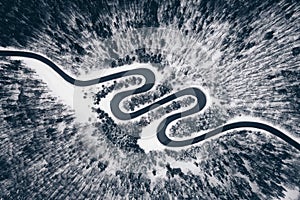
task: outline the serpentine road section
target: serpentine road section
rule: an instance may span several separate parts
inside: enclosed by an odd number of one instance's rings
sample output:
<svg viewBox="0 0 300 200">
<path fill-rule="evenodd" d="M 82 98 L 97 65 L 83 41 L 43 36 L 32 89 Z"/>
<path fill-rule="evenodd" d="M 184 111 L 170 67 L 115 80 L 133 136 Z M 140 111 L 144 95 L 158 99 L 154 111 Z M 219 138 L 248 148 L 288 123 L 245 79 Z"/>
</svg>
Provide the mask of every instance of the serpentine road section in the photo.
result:
<svg viewBox="0 0 300 200">
<path fill-rule="evenodd" d="M 207 132 L 199 136 L 189 139 L 179 141 L 170 139 L 166 134 L 166 128 L 174 120 L 191 115 L 200 111 L 206 106 L 206 96 L 199 88 L 193 87 L 184 89 L 168 96 L 154 103 L 134 112 L 128 113 L 123 112 L 120 108 L 119 105 L 122 100 L 130 95 L 142 93 L 150 90 L 153 86 L 155 82 L 155 74 L 149 69 L 145 68 L 141 68 L 130 70 L 126 70 L 113 74 L 89 80 L 76 80 L 68 75 L 52 61 L 45 57 L 36 53 L 23 51 L 9 50 L 0 50 L 0 56 L 11 57 L 13 56 L 30 58 L 38 60 L 44 63 L 50 67 L 66 81 L 76 86 L 82 87 L 89 86 L 120 78 L 127 76 L 140 75 L 145 78 L 145 83 L 139 88 L 127 91 L 117 93 L 110 102 L 110 107 L 113 114 L 116 118 L 123 120 L 128 120 L 133 119 L 150 111 L 179 97 L 188 95 L 193 96 L 197 99 L 197 103 L 195 106 L 188 110 L 168 116 L 157 126 L 157 139 L 164 145 L 170 147 L 182 147 L 194 144 L 226 131 L 227 131 L 239 128 L 254 128 L 266 131 L 280 138 L 300 151 L 300 145 L 298 142 L 281 131 L 269 125 L 263 123 L 250 121 L 243 121 L 226 124 L 213 130 Z"/>
</svg>

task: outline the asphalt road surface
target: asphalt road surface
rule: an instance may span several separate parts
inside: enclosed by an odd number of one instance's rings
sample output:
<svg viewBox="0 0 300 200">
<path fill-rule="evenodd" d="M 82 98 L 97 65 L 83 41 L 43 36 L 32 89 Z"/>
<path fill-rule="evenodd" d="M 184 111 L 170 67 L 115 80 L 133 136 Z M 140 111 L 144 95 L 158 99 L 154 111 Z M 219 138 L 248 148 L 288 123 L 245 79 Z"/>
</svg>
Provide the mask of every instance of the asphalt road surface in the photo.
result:
<svg viewBox="0 0 300 200">
<path fill-rule="evenodd" d="M 115 117 L 122 120 L 129 120 L 135 118 L 144 114 L 179 97 L 188 95 L 193 96 L 197 99 L 197 104 L 189 110 L 174 114 L 165 118 L 159 125 L 157 128 L 157 138 L 163 145 L 171 147 L 182 147 L 197 143 L 204 140 L 221 133 L 227 131 L 239 128 L 254 128 L 266 131 L 280 138 L 294 147 L 300 150 L 300 144 L 289 136 L 277 129 L 269 125 L 259 122 L 243 121 L 227 124 L 193 138 L 179 141 L 170 139 L 166 134 L 166 128 L 171 122 L 180 118 L 191 115 L 200 111 L 206 106 L 206 95 L 198 88 L 193 87 L 184 89 L 168 96 L 154 103 L 132 113 L 126 113 L 121 110 L 119 106 L 120 102 L 125 98 L 131 95 L 145 92 L 151 89 L 155 82 L 155 74 L 150 70 L 146 68 L 141 68 L 130 70 L 126 70 L 113 74 L 86 81 L 74 79 L 61 70 L 57 65 L 47 58 L 41 55 L 31 52 L 7 50 L 0 50 L 0 56 L 6 56 L 10 57 L 13 56 L 31 58 L 38 60 L 46 64 L 62 77 L 66 81 L 76 86 L 82 87 L 89 86 L 120 78 L 125 76 L 140 75 L 145 78 L 145 83 L 139 88 L 127 91 L 117 93 L 112 99 L 110 104 L 111 110 Z"/>
</svg>

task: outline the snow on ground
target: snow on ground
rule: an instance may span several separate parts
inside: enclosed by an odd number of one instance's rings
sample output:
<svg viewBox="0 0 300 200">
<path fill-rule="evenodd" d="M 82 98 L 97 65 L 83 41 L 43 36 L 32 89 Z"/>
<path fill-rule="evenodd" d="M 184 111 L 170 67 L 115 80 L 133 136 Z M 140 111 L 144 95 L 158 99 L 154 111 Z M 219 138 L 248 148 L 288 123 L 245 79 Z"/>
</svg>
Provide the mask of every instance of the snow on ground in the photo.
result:
<svg viewBox="0 0 300 200">
<path fill-rule="evenodd" d="M 291 134 L 286 130 L 284 128 L 277 124 L 274 124 L 270 122 L 266 121 L 261 118 L 248 116 L 241 115 L 243 116 L 236 117 L 232 119 L 227 122 L 228 124 L 231 123 L 243 121 L 259 122 L 273 127 L 284 133 L 291 138 L 299 143 L 300 143 L 300 138 L 297 137 Z M 252 130 L 256 131 L 259 129 L 251 128 L 241 128 L 239 129 L 235 129 L 238 130 L 244 129 L 248 130 Z M 266 131 L 260 130 L 267 134 L 272 134 Z"/>
<path fill-rule="evenodd" d="M 137 143 L 138 143 L 141 148 L 146 152 L 157 150 L 161 150 L 166 149 L 166 146 L 162 145 L 157 138 L 156 134 L 157 132 L 157 128 L 162 121 L 169 116 L 170 116 L 176 113 L 183 112 L 192 108 L 196 103 L 196 101 L 190 105 L 186 107 L 182 107 L 179 109 L 175 111 L 173 111 L 165 115 L 161 118 L 154 120 L 147 126 L 142 129 L 142 133 L 140 134 L 140 138 Z M 176 120 L 172 122 L 167 126 L 166 134 L 169 135 L 168 128 L 178 121 L 179 120 Z M 187 96 L 183 96 L 183 97 L 178 98 L 175 100 L 180 100 L 186 97 Z M 169 103 L 165 105 L 163 106 L 165 106 L 169 104 Z"/>
<path fill-rule="evenodd" d="M 152 122 L 151 124 L 144 128 L 141 134 L 141 138 L 138 141 L 139 146 L 144 149 L 145 152 L 147 152 L 155 150 L 162 150 L 166 149 L 175 150 L 182 150 L 190 148 L 192 146 L 198 146 L 207 141 L 208 140 L 212 140 L 217 138 L 228 133 L 229 132 L 234 131 L 232 130 L 222 132 L 203 141 L 189 146 L 181 147 L 167 147 L 161 144 L 158 140 L 156 136 L 156 131 L 155 131 L 161 121 L 167 117 L 179 111 L 177 110 L 176 112 L 172 112 L 169 114 L 164 116 L 164 118 L 159 119 Z M 234 122 L 245 121 L 258 122 L 266 124 L 276 128 L 290 137 L 294 140 L 300 143 L 300 138 L 298 138 L 292 135 L 287 131 L 277 125 L 272 124 L 263 120 L 259 118 L 252 117 L 246 116 L 241 116 L 232 119 L 226 123 L 229 124 Z M 166 135 L 167 135 L 171 138 L 176 141 L 184 140 L 197 137 L 208 132 L 209 131 L 204 131 L 192 133 L 191 136 L 176 139 L 176 137 L 170 137 L 169 135 L 169 131 L 168 127 L 170 127 L 178 121 L 176 120 L 169 124 L 166 130 Z M 261 129 L 259 129 L 245 127 L 247 128 L 239 128 L 233 129 L 236 130 L 243 130 L 256 131 Z M 186 107 L 185 109 L 179 110 L 182 111 L 187 110 L 191 107 Z M 268 132 L 266 132 L 268 131 L 260 130 L 267 134 L 272 134 Z M 205 109 L 205 108 L 201 111 L 202 113 Z M 197 113 L 193 115 L 200 114 L 198 113 Z"/>
<path fill-rule="evenodd" d="M 153 121 L 147 126 L 143 129 L 141 134 L 140 135 L 141 138 L 138 141 L 139 146 L 146 152 L 157 150 L 171 149 L 176 150 L 186 149 L 190 147 L 189 146 L 185 147 L 167 147 L 161 144 L 157 138 L 156 135 L 156 130 L 158 126 L 165 118 L 174 114 L 177 113 L 183 112 L 192 108 L 197 102 L 198 101 L 193 101 L 195 102 L 186 107 L 182 107 L 179 109 L 175 111 L 169 113 L 165 115 L 161 118 Z M 199 112 L 196 113 L 192 115 L 186 116 L 189 117 L 194 116 L 204 112 L 212 103 L 211 98 L 210 100 L 209 96 L 205 90 L 199 86 L 195 85 L 190 86 L 199 88 L 203 91 L 206 96 L 207 100 L 205 107 Z M 173 140 L 177 140 L 176 139 L 175 137 L 170 137 L 169 127 L 170 127 L 175 124 L 179 119 L 170 123 L 167 127 L 166 131 L 166 135 L 173 139 Z M 175 99 L 178 100 L 182 99 L 188 96 L 184 96 L 182 97 Z M 179 118 L 182 119 L 184 118 Z"/>
<path fill-rule="evenodd" d="M 101 89 L 101 85 L 106 84 L 106 83 L 89 86 L 85 87 L 81 87 L 75 86 L 67 82 L 58 74 L 52 69 L 44 63 L 37 60 L 31 58 L 17 57 L 11 57 L 11 59 L 16 60 L 20 60 L 27 66 L 35 71 L 36 71 L 38 78 L 42 79 L 47 85 L 53 96 L 58 97 L 63 103 L 67 105 L 75 111 L 76 121 L 80 122 L 85 123 L 96 120 L 96 114 L 92 112 L 92 106 L 94 106 L 94 95 Z M 155 74 L 157 79 L 162 79 L 162 75 L 155 70 L 150 64 L 140 63 L 134 63 L 130 65 L 125 65 L 121 67 L 117 68 L 98 70 L 93 70 L 86 74 L 80 75 L 79 77 L 75 77 L 66 71 L 61 68 L 64 72 L 70 76 L 79 80 L 88 80 L 102 77 L 107 75 L 112 74 L 126 70 L 141 68 L 147 68 L 152 70 Z M 117 122 L 121 122 L 123 121 L 114 117 L 111 112 L 110 107 L 110 101 L 115 93 L 113 92 L 108 94 L 106 98 L 102 99 L 100 103 L 100 108 L 110 115 Z M 139 87 L 140 85 L 136 86 L 131 86 L 125 89 L 130 90 Z M 153 88 L 154 88 L 159 84 L 157 80 Z M 15 49 L 8 49 L 11 50 L 17 50 Z M 108 82 L 113 82 L 113 80 Z M 43 55 L 44 57 L 48 56 Z M 128 77 L 124 77 L 123 79 Z"/>
<path fill-rule="evenodd" d="M 279 199 L 282 200 L 291 200 L 300 199 L 300 191 L 295 188 L 296 189 L 290 189 L 286 187 L 284 187 L 286 191 L 284 192 L 285 196 Z"/>
<path fill-rule="evenodd" d="M 72 108 L 75 112 L 76 121 L 83 123 L 89 123 L 97 120 L 97 114 L 91 111 L 94 104 L 94 96 L 101 88 L 101 84 L 94 85 L 86 87 L 77 87 L 67 82 L 48 66 L 41 62 L 31 58 L 15 57 L 10 57 L 13 59 L 22 61 L 26 65 L 37 72 L 37 76 L 43 80 L 47 85 L 52 94 L 57 97 L 67 105 Z M 141 139 L 137 140 L 141 148 L 148 152 L 152 150 L 175 149 L 177 150 L 189 148 L 190 146 L 178 148 L 179 147 L 174 148 L 166 147 L 159 142 L 156 136 L 156 129 L 160 122 L 168 116 L 175 114 L 172 112 L 162 118 L 154 121 L 151 124 L 144 128 L 141 134 Z M 165 77 L 165 75 L 160 73 L 149 63 L 133 63 L 133 64 L 111 69 L 94 70 L 75 78 L 81 80 L 88 80 L 97 78 L 122 71 L 140 68 L 147 68 L 151 70 L 155 73 L 156 79 L 155 85 L 152 87 L 155 88 Z M 240 121 L 251 121 L 262 122 L 277 128 L 288 135 L 295 140 L 300 143 L 300 139 L 293 136 L 285 130 L 277 125 L 271 124 L 259 118 L 248 117 L 246 116 L 243 116 L 232 119 L 228 123 Z M 117 123 L 125 122 L 114 117 L 110 109 L 110 101 L 116 92 L 113 92 L 108 94 L 106 98 L 101 99 L 99 107 L 107 113 Z M 194 86 L 200 88 L 205 94 L 207 98 L 207 103 L 205 107 L 201 112 L 203 112 L 211 105 L 214 100 L 209 98 L 210 96 L 206 90 L 196 85 L 190 85 L 190 87 Z M 193 138 L 204 133 L 206 133 L 201 131 L 183 139 Z M 140 86 L 130 86 L 124 90 L 130 90 L 139 87 Z M 186 110 L 191 107 L 186 107 L 176 111 L 177 113 Z M 177 119 L 169 124 L 169 127 L 176 123 Z M 182 87 L 174 87 L 174 92 Z M 258 130 L 253 128 L 245 128 L 248 130 Z M 220 134 L 210 138 L 212 139 L 220 136 Z M 169 130 L 167 127 L 166 134 L 169 135 Z M 135 118 L 135 120 L 139 120 L 142 116 Z M 63 71 L 70 76 L 71 76 L 69 72 Z M 140 107 L 141 108 L 147 106 L 147 104 Z M 196 115 L 200 113 L 200 112 L 193 114 Z M 224 131 L 221 135 L 226 134 Z M 245 129 L 244 127 L 239 129 Z M 194 144 L 195 146 L 200 144 Z M 113 80 L 109 82 L 115 81 Z"/>
<path fill-rule="evenodd" d="M 131 90 L 137 88 L 141 86 L 145 83 L 145 80 L 143 76 L 135 75 L 133 76 L 142 78 L 142 82 L 138 85 L 128 87 L 118 91 L 114 91 L 110 93 L 108 93 L 106 97 L 101 99 L 100 103 L 99 104 L 99 108 L 103 110 L 117 123 L 123 123 L 124 121 L 117 118 L 112 114 L 110 107 L 110 102 L 114 95 L 119 92 Z M 134 63 L 130 65 L 125 65 L 121 67 L 117 68 L 113 68 L 109 70 L 110 74 L 113 74 L 121 71 L 135 69 L 141 68 L 145 68 L 149 69 L 154 72 L 156 80 L 153 87 L 154 88 L 157 86 L 162 78 L 159 72 L 149 63 Z M 122 111 L 126 111 L 121 104 L 128 98 L 124 98 L 120 103 L 120 107 Z M 141 116 L 131 120 L 140 120 Z M 128 77 L 125 77 L 121 79 L 125 79 Z M 127 97 L 131 99 L 131 96 Z M 97 108 L 96 104 L 94 107 Z M 142 106 L 139 108 L 143 108 Z M 147 105 L 143 106 L 146 107 L 146 106 Z"/>
<path fill-rule="evenodd" d="M 69 98 L 73 96 L 74 90 L 74 86 L 71 84 L 67 82 L 58 74 L 55 71 L 45 64 L 37 60 L 31 58 L 17 57 L 11 57 L 11 59 L 16 60 L 20 60 L 27 66 L 35 71 L 36 71 L 38 78 L 42 79 L 47 85 L 49 89 L 52 93 L 54 96 L 59 97 L 61 101 L 62 101 L 69 106 L 72 107 L 73 103 L 73 98 Z"/>
</svg>

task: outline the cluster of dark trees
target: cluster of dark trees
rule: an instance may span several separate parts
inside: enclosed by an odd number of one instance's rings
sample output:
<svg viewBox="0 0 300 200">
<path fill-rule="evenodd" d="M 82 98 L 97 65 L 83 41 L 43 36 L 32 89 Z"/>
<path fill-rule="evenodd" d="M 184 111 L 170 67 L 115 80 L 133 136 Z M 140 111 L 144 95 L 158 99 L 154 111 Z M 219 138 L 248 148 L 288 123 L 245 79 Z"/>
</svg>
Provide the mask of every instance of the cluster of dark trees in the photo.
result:
<svg viewBox="0 0 300 200">
<path fill-rule="evenodd" d="M 163 82 L 162 84 L 157 85 L 154 91 L 150 91 L 145 93 L 134 96 L 131 97 L 130 100 L 124 102 L 124 108 L 128 110 L 129 111 L 134 111 L 135 108 L 137 108 L 142 105 L 149 104 L 162 97 L 170 93 L 173 89 L 171 85 L 167 82 Z"/>
<path fill-rule="evenodd" d="M 214 128 L 223 124 L 226 122 L 226 119 L 217 107 L 212 106 L 212 107 L 202 114 L 198 115 L 199 116 L 185 118 L 180 120 L 174 125 L 170 128 L 170 136 L 175 137 L 182 137 L 189 136 L 193 133 Z"/>
<path fill-rule="evenodd" d="M 245 131 L 236 131 L 196 147 L 181 151 L 152 152 L 148 154 L 150 160 L 161 161 L 164 154 L 179 161 L 189 162 L 197 168 L 199 172 L 186 172 L 180 167 L 175 167 L 171 164 L 155 165 L 155 169 L 147 168 L 158 180 L 152 183 L 147 174 L 132 171 L 116 170 L 113 176 L 106 170 L 110 165 L 107 160 L 89 156 L 89 152 L 78 138 L 79 128 L 73 124 L 73 116 L 66 108 L 49 95 L 46 86 L 38 80 L 32 78 L 33 72 L 22 66 L 20 62 L 10 62 L 2 60 L 0 66 L 0 98 L 1 106 L 0 137 L 0 198 L 7 199 L 33 198 L 38 199 L 61 198 L 75 198 L 80 199 L 104 196 L 139 198 L 142 196 L 154 199 L 174 197 L 181 199 L 187 198 L 226 199 L 262 199 L 283 198 L 287 186 L 298 186 L 299 180 L 298 155 L 296 149 L 288 148 L 284 142 L 257 132 Z M 102 110 L 97 110 L 99 117 L 103 122 L 98 127 L 101 131 L 116 148 L 125 150 L 124 152 L 132 153 L 147 157 L 141 150 L 137 151 L 136 138 L 129 138 Z M 157 176 L 160 170 L 165 170 L 165 176 Z M 258 191 L 254 191 L 250 184 L 255 184 Z M 139 165 L 148 160 L 141 159 Z M 63 129 L 59 128 L 61 124 Z"/>
<path fill-rule="evenodd" d="M 74 118 L 72 112 L 62 104 L 58 103 L 56 99 L 50 96 L 47 90 L 47 86 L 35 77 L 33 79 L 34 73 L 18 61 L 11 61 L 4 59 L 0 59 L 0 97 L 1 107 L 0 118 L 2 119 L 0 123 L 0 146 L 1 150 L 0 155 L 0 198 L 11 199 L 29 198 L 40 193 L 40 198 L 48 196 L 47 189 L 49 187 L 55 190 L 60 183 L 55 181 L 55 177 L 51 180 L 50 175 L 67 164 L 78 156 L 77 151 L 79 147 L 70 145 L 70 141 L 75 137 L 78 131 L 76 126 L 72 124 Z M 53 184 L 46 186 L 46 182 Z M 59 128 L 60 124 L 64 129 Z"/>
<path fill-rule="evenodd" d="M 139 146 L 137 143 L 138 137 L 135 137 L 131 135 L 129 135 L 116 124 L 109 115 L 99 108 L 93 110 L 98 114 L 98 118 L 102 121 L 95 124 L 100 131 L 104 133 L 108 140 L 110 141 L 119 148 L 127 151 L 138 152 L 143 152 L 143 151 Z"/>
<path fill-rule="evenodd" d="M 133 63 L 133 62 L 144 63 L 155 63 L 160 64 L 162 63 L 164 58 L 162 54 L 161 53 L 155 54 L 157 53 L 150 52 L 152 51 L 144 48 L 140 48 L 142 49 L 136 49 L 133 53 L 132 51 L 132 55 L 127 55 L 123 58 L 118 58 L 117 60 L 113 60 L 111 63 L 111 67 L 113 68 L 125 65 L 129 65 Z"/>
</svg>

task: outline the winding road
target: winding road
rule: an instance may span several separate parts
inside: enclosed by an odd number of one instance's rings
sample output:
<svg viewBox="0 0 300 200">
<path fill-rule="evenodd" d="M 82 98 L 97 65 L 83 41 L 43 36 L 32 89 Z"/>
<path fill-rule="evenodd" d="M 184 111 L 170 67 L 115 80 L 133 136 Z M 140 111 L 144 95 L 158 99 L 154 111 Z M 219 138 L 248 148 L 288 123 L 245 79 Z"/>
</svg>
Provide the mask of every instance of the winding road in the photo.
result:
<svg viewBox="0 0 300 200">
<path fill-rule="evenodd" d="M 120 109 L 119 105 L 122 100 L 130 95 L 142 93 L 150 90 L 153 86 L 155 82 L 155 74 L 150 70 L 146 68 L 140 68 L 132 70 L 127 70 L 95 79 L 84 81 L 75 79 L 68 75 L 59 67 L 49 59 L 41 55 L 32 52 L 9 50 L 0 50 L 0 56 L 11 57 L 13 56 L 30 58 L 38 60 L 44 63 L 50 67 L 66 81 L 71 84 L 81 87 L 89 86 L 105 82 L 127 76 L 140 75 L 145 78 L 145 83 L 140 87 L 136 89 L 117 93 L 110 102 L 110 107 L 113 114 L 116 118 L 123 120 L 129 120 L 140 116 L 179 97 L 188 95 L 193 96 L 197 99 L 197 104 L 189 110 L 174 114 L 167 117 L 157 126 L 157 139 L 164 145 L 170 147 L 182 147 L 194 144 L 209 138 L 223 132 L 239 128 L 254 128 L 266 131 L 280 138 L 300 151 L 300 144 L 292 138 L 281 131 L 269 125 L 263 123 L 250 121 L 243 121 L 226 124 L 197 137 L 189 139 L 177 141 L 170 139 L 166 134 L 166 128 L 171 122 L 180 118 L 185 117 L 200 111 L 205 107 L 207 99 L 204 93 L 198 88 L 193 87 L 184 89 L 168 96 L 154 103 L 132 113 L 125 113 Z"/>
</svg>

